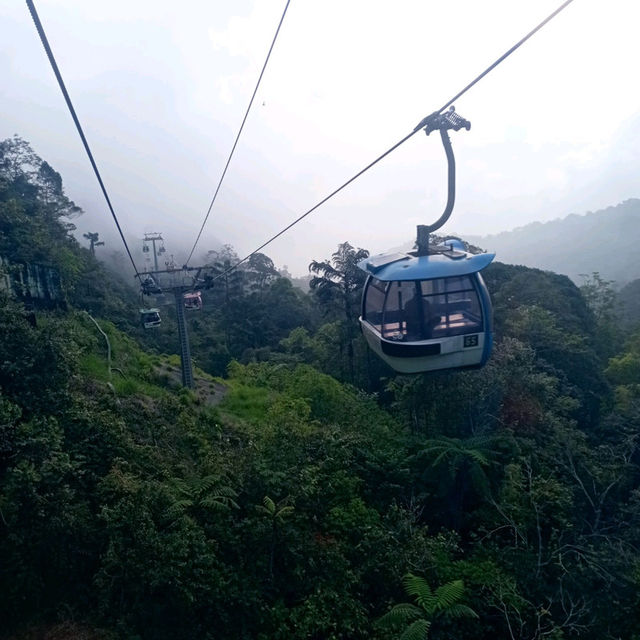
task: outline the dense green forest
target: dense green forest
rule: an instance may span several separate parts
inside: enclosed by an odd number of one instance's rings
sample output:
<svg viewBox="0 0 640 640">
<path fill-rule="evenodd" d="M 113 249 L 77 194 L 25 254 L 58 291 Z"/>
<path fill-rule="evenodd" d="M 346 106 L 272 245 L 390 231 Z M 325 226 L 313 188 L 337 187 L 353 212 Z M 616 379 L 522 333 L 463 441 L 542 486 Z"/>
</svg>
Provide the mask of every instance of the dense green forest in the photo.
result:
<svg viewBox="0 0 640 640">
<path fill-rule="evenodd" d="M 260 639 L 565 639 L 632 640 L 640 638 L 640 346 L 637 288 L 628 288 L 629 305 L 622 309 L 610 283 L 594 273 L 580 290 L 565 275 L 496 263 L 485 271 L 494 302 L 496 348 L 488 365 L 480 371 L 399 377 L 367 351 L 356 324 L 362 278 L 354 263 L 362 251 L 345 242 L 327 258 L 310 256 L 310 293 L 300 291 L 261 253 L 204 292 L 204 311 L 188 316 L 197 379 L 194 391 L 180 388 L 175 325 L 168 306 L 159 330 L 146 332 L 137 324 L 138 293 L 81 247 L 71 234 L 81 212 L 64 194 L 61 177 L 18 137 L 0 143 L 0 255 L 13 263 L 38 262 L 60 270 L 66 301 L 56 310 L 30 309 L 4 291 L 0 302 L 0 638 Z M 238 259 L 232 247 L 209 252 L 210 272 L 221 274 Z M 110 338 L 111 362 L 107 361 L 104 340 L 92 318 Z"/>
</svg>

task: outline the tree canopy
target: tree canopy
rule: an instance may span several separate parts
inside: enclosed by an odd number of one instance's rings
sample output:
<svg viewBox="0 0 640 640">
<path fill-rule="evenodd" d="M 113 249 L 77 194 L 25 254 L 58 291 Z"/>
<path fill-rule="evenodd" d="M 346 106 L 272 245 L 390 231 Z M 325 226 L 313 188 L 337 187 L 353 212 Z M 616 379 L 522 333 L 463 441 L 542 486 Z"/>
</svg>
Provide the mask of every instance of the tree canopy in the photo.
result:
<svg viewBox="0 0 640 640">
<path fill-rule="evenodd" d="M 396 638 L 541 640 L 562 639 L 636 640 L 639 626 L 640 548 L 640 336 L 632 330 L 622 333 L 609 311 L 615 299 L 607 282 L 592 276 L 581 290 L 562 275 L 498 263 L 485 270 L 494 301 L 496 340 L 493 357 L 481 371 L 398 376 L 368 353 L 357 324 L 357 301 L 364 278 L 354 265 L 368 252 L 343 242 L 331 257 L 312 261 L 311 292 L 302 292 L 261 253 L 203 292 L 204 310 L 188 317 L 195 366 L 195 390 L 180 389 L 174 322 L 168 312 L 159 331 L 145 333 L 136 324 L 136 294 L 74 239 L 67 221 L 79 211 L 64 194 L 61 177 L 18 138 L 0 143 L 0 254 L 22 264 L 37 260 L 59 270 L 69 308 L 28 311 L 19 300 L 0 293 L 0 637 L 21 640 L 86 633 L 97 638 L 163 638 L 377 640 Z M 232 246 L 208 254 L 218 275 L 239 262 Z M 104 338 L 84 311 L 89 311 L 110 342 L 111 361 L 108 367 Z"/>
</svg>

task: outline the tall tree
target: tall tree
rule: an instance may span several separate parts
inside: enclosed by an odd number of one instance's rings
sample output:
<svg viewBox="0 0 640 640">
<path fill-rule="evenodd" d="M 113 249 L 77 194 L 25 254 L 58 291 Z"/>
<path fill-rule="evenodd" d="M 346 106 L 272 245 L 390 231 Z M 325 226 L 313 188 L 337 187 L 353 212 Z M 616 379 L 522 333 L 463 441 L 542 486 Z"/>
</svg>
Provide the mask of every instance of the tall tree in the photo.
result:
<svg viewBox="0 0 640 640">
<path fill-rule="evenodd" d="M 262 505 L 257 505 L 256 508 L 259 512 L 268 518 L 271 526 L 271 536 L 269 558 L 269 575 L 271 580 L 273 580 L 273 571 L 276 547 L 278 542 L 279 530 L 286 517 L 292 514 L 294 510 L 293 506 L 287 504 L 288 498 L 275 503 L 269 496 L 265 496 Z"/>
<path fill-rule="evenodd" d="M 317 300 L 323 304 L 340 308 L 344 315 L 347 353 L 350 379 L 353 383 L 355 377 L 353 341 L 354 331 L 354 321 L 357 316 L 358 293 L 362 288 L 366 279 L 366 275 L 356 264 L 369 256 L 369 251 L 360 248 L 356 249 L 347 242 L 339 244 L 337 251 L 332 254 L 331 260 L 325 261 L 312 261 L 309 266 L 309 271 L 316 274 L 310 281 L 310 287 Z"/>
<path fill-rule="evenodd" d="M 595 317 L 597 329 L 595 339 L 595 343 L 600 355 L 606 357 L 610 357 L 616 353 L 622 345 L 624 334 L 620 327 L 620 313 L 618 297 L 613 287 L 614 282 L 602 278 L 598 272 L 594 272 L 590 275 L 581 274 L 584 279 L 584 284 L 579 288 Z"/>
<path fill-rule="evenodd" d="M 243 295 L 244 273 L 241 269 L 231 269 L 237 265 L 240 260 L 236 252 L 231 245 L 225 244 L 220 249 L 207 252 L 207 265 L 209 274 L 213 279 L 212 294 L 217 294 L 225 303 L 229 303 L 232 298 Z"/>
<path fill-rule="evenodd" d="M 264 291 L 265 287 L 275 279 L 280 277 L 278 272 L 271 258 L 261 253 L 255 253 L 249 258 L 245 269 L 250 286 L 254 290 L 260 293 Z"/>
<path fill-rule="evenodd" d="M 82 235 L 85 239 L 89 240 L 90 244 L 90 250 L 91 254 L 95 256 L 95 246 L 102 246 L 105 244 L 104 241 L 99 241 L 99 232 L 88 232 Z"/>
</svg>

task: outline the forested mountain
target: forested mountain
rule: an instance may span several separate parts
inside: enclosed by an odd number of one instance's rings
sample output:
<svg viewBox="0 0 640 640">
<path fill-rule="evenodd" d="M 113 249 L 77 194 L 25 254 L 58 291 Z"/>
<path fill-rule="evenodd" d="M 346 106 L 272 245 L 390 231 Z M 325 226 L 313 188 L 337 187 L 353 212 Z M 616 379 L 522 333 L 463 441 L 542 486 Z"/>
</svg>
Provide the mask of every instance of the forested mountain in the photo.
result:
<svg viewBox="0 0 640 640">
<path fill-rule="evenodd" d="M 621 286 L 640 277 L 640 263 L 632 258 L 640 242 L 640 199 L 630 199 L 615 206 L 582 215 L 573 214 L 564 218 L 544 223 L 535 222 L 508 232 L 480 237 L 464 237 L 488 251 L 496 252 L 500 260 L 507 263 L 524 265 L 565 274 L 578 283 L 582 282 L 581 275 L 599 272 L 603 278 L 614 281 Z"/>
<path fill-rule="evenodd" d="M 0 638 L 289 639 L 389 640 L 396 638 L 543 640 L 552 639 L 634 640 L 638 638 L 640 578 L 640 335 L 630 323 L 621 334 L 609 282 L 593 275 L 581 290 L 563 274 L 497 263 L 484 272 L 494 300 L 496 345 L 488 365 L 479 371 L 398 377 L 367 351 L 356 324 L 361 278 L 353 264 L 365 252 L 344 242 L 331 257 L 311 256 L 310 294 L 299 291 L 261 255 L 204 291 L 204 309 L 188 318 L 197 368 L 195 390 L 180 389 L 174 322 L 167 307 L 160 332 L 144 331 L 137 325 L 137 298 L 71 237 L 64 216 L 80 214 L 65 197 L 59 175 L 46 169 L 26 144 L 16 139 L 0 143 L 0 253 L 16 263 L 37 262 L 59 270 L 68 304 L 56 310 L 26 309 L 18 298 L 0 297 Z M 221 274 L 238 259 L 230 246 L 209 253 L 210 270 Z M 111 342 L 111 360 L 95 321 Z"/>
<path fill-rule="evenodd" d="M 631 330 L 640 323 L 640 279 L 636 279 L 623 287 L 618 291 L 617 296 L 623 328 Z"/>
</svg>

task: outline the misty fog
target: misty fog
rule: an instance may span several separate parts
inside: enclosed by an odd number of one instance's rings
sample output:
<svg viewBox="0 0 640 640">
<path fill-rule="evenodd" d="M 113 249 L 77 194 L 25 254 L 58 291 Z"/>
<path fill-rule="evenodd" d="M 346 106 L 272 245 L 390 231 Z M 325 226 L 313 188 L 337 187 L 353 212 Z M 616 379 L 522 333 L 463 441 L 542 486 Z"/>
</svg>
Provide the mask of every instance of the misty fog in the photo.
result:
<svg viewBox="0 0 640 640">
<path fill-rule="evenodd" d="M 436 109 L 557 6 L 556 0 L 525 2 L 460 0 L 453 18 L 446 6 L 416 1 L 390 5 L 384 2 L 292 2 L 230 168 L 194 258 L 230 242 L 243 257 L 412 130 L 421 118 Z M 73 0 L 42 0 L 36 5 L 128 240 L 140 251 L 143 232 L 162 231 L 168 251 L 180 263 L 190 249 L 213 194 L 285 2 L 250 1 L 227 3 L 112 2 L 102 6 Z M 577 1 L 455 104 L 458 112 L 473 123 L 471 130 L 451 134 L 458 167 L 458 197 L 451 221 L 443 231 L 484 236 L 527 224 L 603 208 L 637 196 L 640 95 L 633 78 L 639 49 L 635 31 L 640 9 L 630 2 Z M 376 253 L 413 240 L 415 225 L 437 218 L 445 202 L 446 164 L 438 137 L 420 134 L 264 251 L 295 275 L 306 273 L 309 260 L 326 258 L 343 240 Z M 67 193 L 86 213 L 75 221 L 79 240 L 86 231 L 98 231 L 106 244 L 98 250 L 104 256 L 123 249 L 24 3 L 4 3 L 0 8 L 0 66 L 3 72 L 3 114 L 0 137 L 20 135 L 63 176 Z"/>
</svg>

